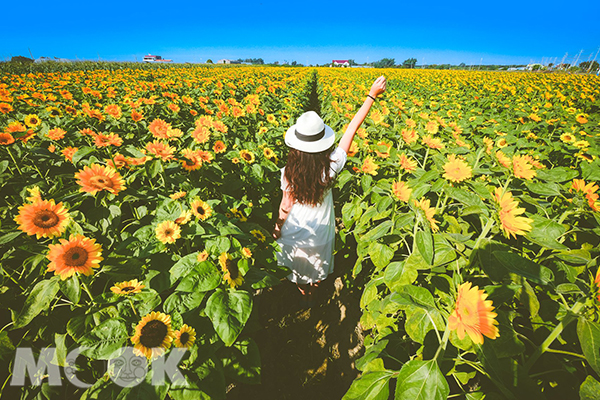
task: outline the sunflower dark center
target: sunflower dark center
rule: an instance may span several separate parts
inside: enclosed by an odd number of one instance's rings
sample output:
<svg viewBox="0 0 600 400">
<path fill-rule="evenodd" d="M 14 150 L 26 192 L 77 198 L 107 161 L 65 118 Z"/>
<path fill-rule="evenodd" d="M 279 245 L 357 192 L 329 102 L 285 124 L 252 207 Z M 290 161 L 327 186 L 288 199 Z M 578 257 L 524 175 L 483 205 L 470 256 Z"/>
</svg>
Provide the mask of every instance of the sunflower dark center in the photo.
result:
<svg viewBox="0 0 600 400">
<path fill-rule="evenodd" d="M 167 229 L 164 231 L 164 235 L 167 236 L 169 236 L 173 234 L 173 230 L 171 229 Z"/>
<path fill-rule="evenodd" d="M 122 290 L 120 291 L 125 292 L 129 292 L 135 290 L 135 287 L 132 286 L 128 286 L 120 289 Z"/>
<path fill-rule="evenodd" d="M 203 207 L 202 206 L 198 206 L 200 207 L 197 207 L 197 213 L 200 215 L 204 215 L 205 213 L 205 211 Z"/>
<path fill-rule="evenodd" d="M 182 345 L 183 345 L 187 344 L 190 338 L 190 336 L 188 332 L 182 332 L 179 339 Z"/>
<path fill-rule="evenodd" d="M 82 266 L 87 262 L 88 258 L 88 254 L 87 250 L 79 246 L 75 246 L 67 250 L 64 255 L 64 260 L 66 265 L 70 267 L 78 267 Z"/>
<path fill-rule="evenodd" d="M 168 333 L 168 329 L 164 322 L 157 320 L 150 320 L 141 330 L 140 343 L 148 348 L 160 347 Z"/>
<path fill-rule="evenodd" d="M 244 153 L 242 157 L 246 160 L 250 161 L 251 159 L 251 155 L 248 153 Z"/>
<path fill-rule="evenodd" d="M 239 275 L 239 270 L 237 264 L 232 260 L 227 260 L 226 263 L 226 268 L 228 271 L 232 280 L 235 280 Z"/>
<path fill-rule="evenodd" d="M 50 210 L 41 210 L 36 212 L 33 218 L 33 224 L 38 227 L 46 229 L 51 228 L 57 225 L 59 221 L 58 215 L 54 212 Z"/>
<path fill-rule="evenodd" d="M 113 183 L 111 179 L 105 176 L 99 175 L 95 176 L 94 176 L 89 179 L 90 184 L 95 187 L 100 189 L 109 188 L 113 186 Z"/>
</svg>

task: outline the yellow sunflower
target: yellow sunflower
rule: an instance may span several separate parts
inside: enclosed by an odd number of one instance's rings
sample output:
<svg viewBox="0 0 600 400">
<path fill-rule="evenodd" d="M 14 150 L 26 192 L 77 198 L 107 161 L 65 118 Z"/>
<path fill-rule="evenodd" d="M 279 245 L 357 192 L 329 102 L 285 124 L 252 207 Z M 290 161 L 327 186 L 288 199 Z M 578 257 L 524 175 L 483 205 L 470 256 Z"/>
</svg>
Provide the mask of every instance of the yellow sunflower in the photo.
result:
<svg viewBox="0 0 600 400">
<path fill-rule="evenodd" d="M 54 271 L 55 275 L 59 275 L 63 281 L 76 273 L 81 273 L 85 275 L 93 275 L 93 268 L 99 267 L 99 263 L 104 259 L 101 256 L 101 245 L 96 243 L 95 239 L 91 239 L 80 235 L 71 235 L 70 240 L 60 239 L 60 244 L 49 244 L 50 251 L 47 257 L 50 261 L 47 271 Z"/>
<path fill-rule="evenodd" d="M 196 332 L 194 328 L 190 327 L 185 323 L 180 329 L 175 332 L 175 336 L 174 345 L 179 348 L 186 348 L 188 349 L 192 347 L 195 342 L 196 338 Z"/>
<path fill-rule="evenodd" d="M 34 114 L 30 114 L 25 117 L 24 121 L 27 126 L 31 128 L 34 128 L 40 125 L 41 123 L 41 119 L 36 115 Z"/>
<path fill-rule="evenodd" d="M 250 233 L 261 242 L 265 242 L 266 240 L 266 236 L 260 230 L 254 229 L 256 230 L 251 230 Z"/>
<path fill-rule="evenodd" d="M 37 239 L 44 237 L 51 238 L 57 236 L 61 236 L 65 230 L 69 222 L 69 214 L 61 203 L 55 204 L 54 200 L 42 200 L 41 198 L 31 204 L 25 204 L 19 208 L 19 215 L 15 216 L 15 221 L 19 224 L 18 228 L 30 235 L 36 235 Z"/>
<path fill-rule="evenodd" d="M 199 199 L 195 199 L 191 204 L 191 209 L 194 215 L 199 219 L 203 221 L 210 217 L 212 214 L 212 209 L 209 204 Z"/>
<path fill-rule="evenodd" d="M 177 239 L 181 237 L 181 229 L 179 225 L 172 221 L 162 221 L 155 229 L 156 236 L 159 241 L 164 244 L 170 243 L 174 243 Z"/>
<path fill-rule="evenodd" d="M 245 161 L 250 164 L 254 162 L 255 160 L 255 156 L 251 151 L 247 150 L 241 150 L 240 153 L 240 157 Z"/>
<path fill-rule="evenodd" d="M 172 329 L 170 316 L 161 312 L 154 311 L 142 318 L 135 328 L 135 333 L 131 340 L 134 345 L 134 353 L 139 356 L 144 356 L 148 359 L 157 358 L 164 354 L 165 350 L 170 347 L 175 337 L 175 334 Z"/>
<path fill-rule="evenodd" d="M 460 159 L 456 158 L 455 154 L 450 154 L 448 157 L 448 161 L 443 167 L 445 173 L 442 175 L 448 180 L 454 182 L 460 182 L 467 179 L 472 177 L 472 168 L 464 161 Z"/>
<path fill-rule="evenodd" d="M 221 268 L 224 273 L 223 280 L 227 283 L 233 288 L 240 286 L 243 282 L 243 278 L 238 268 L 237 263 L 233 260 L 231 255 L 227 253 L 222 253 L 219 257 L 219 264 Z"/>
<path fill-rule="evenodd" d="M 136 279 L 117 283 L 109 289 L 114 293 L 120 295 L 127 295 L 136 293 L 140 293 L 145 286 L 145 285 L 140 282 Z"/>
<path fill-rule="evenodd" d="M 192 213 L 190 210 L 184 210 L 186 211 L 182 211 L 180 215 L 174 222 L 180 226 L 187 224 L 191 219 L 193 214 Z"/>
<path fill-rule="evenodd" d="M 499 216 L 505 236 L 509 239 L 511 235 L 516 238 L 516 235 L 524 235 L 532 229 L 533 220 L 530 218 L 519 216 L 525 212 L 525 208 L 518 208 L 518 201 L 514 200 L 510 191 L 503 194 L 503 191 L 501 187 L 495 189 L 494 198 L 500 207 Z"/>
</svg>

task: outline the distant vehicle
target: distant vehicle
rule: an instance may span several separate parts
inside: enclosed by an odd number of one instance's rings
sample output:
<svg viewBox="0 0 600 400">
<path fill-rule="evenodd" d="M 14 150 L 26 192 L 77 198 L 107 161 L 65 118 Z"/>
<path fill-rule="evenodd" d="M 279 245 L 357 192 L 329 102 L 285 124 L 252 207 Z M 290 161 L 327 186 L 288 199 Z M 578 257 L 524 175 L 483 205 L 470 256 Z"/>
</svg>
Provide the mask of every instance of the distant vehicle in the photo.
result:
<svg viewBox="0 0 600 400">
<path fill-rule="evenodd" d="M 164 59 L 160 56 L 156 55 L 145 55 L 143 59 L 144 62 L 152 63 L 155 62 L 172 62 L 172 60 L 170 59 Z"/>
</svg>

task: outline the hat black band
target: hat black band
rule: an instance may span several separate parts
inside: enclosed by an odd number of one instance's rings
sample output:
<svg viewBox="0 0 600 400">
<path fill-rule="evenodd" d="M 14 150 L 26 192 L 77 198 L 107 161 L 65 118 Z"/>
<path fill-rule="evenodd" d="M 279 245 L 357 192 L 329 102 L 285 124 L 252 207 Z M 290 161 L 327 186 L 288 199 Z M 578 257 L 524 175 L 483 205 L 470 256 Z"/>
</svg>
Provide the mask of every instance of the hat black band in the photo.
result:
<svg viewBox="0 0 600 400">
<path fill-rule="evenodd" d="M 298 139 L 305 142 L 312 142 L 317 141 L 323 138 L 325 134 L 325 127 L 322 131 L 314 135 L 305 135 L 300 133 L 296 130 L 295 129 L 295 134 Z"/>
</svg>

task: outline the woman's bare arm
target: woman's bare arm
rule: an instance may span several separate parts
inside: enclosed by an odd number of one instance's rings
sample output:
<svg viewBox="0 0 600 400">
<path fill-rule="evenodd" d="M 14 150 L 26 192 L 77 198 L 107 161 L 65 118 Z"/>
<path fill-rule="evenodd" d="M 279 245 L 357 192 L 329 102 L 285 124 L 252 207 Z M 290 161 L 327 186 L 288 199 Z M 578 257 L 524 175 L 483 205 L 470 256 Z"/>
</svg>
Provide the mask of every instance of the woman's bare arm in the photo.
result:
<svg viewBox="0 0 600 400">
<path fill-rule="evenodd" d="M 372 98 L 367 96 L 363 104 L 353 118 L 340 141 L 339 145 L 347 154 L 352 143 L 354 136 L 369 112 L 371 107 L 374 102 Z M 370 90 L 369 95 L 375 98 L 380 94 L 384 92 L 386 87 L 386 77 L 381 76 L 375 80 Z"/>
<path fill-rule="evenodd" d="M 290 191 L 283 191 L 282 199 L 279 208 L 279 214 L 273 230 L 272 235 L 274 239 L 278 239 L 281 235 L 281 229 L 292 207 L 294 202 Z"/>
</svg>

